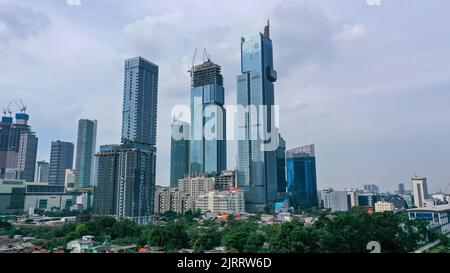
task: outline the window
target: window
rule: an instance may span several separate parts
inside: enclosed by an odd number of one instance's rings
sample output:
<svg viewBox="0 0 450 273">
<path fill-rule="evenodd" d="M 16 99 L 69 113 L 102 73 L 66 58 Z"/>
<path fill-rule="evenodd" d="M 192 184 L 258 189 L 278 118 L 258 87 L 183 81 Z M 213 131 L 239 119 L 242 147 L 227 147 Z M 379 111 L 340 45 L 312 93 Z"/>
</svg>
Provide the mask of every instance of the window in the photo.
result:
<svg viewBox="0 0 450 273">
<path fill-rule="evenodd" d="M 38 204 L 38 208 L 41 209 L 45 209 L 43 210 L 47 209 L 48 205 L 48 200 L 46 199 L 42 199 L 40 200 L 39 200 Z"/>
</svg>

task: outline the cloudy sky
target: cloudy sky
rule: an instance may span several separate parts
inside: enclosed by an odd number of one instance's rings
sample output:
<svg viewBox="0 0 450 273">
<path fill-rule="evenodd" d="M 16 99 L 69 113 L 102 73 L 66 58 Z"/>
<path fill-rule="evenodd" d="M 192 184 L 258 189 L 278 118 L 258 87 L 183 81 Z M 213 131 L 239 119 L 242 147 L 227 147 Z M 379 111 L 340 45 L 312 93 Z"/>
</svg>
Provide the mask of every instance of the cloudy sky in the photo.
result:
<svg viewBox="0 0 450 273">
<path fill-rule="evenodd" d="M 274 61 L 279 77 L 276 87 L 276 103 L 280 105 L 280 127 L 289 148 L 316 143 L 319 188 L 330 187 L 341 189 L 372 183 L 380 185 L 381 189 L 393 191 L 400 182 L 408 184 L 414 174 L 429 177 L 431 191 L 438 191 L 450 182 L 450 16 L 450 1 L 446 0 L 262 0 L 247 1 L 174 0 L 81 0 L 81 5 L 76 5 L 79 0 L 0 0 L 0 107 L 5 107 L 12 99 L 22 99 L 28 107 L 32 126 L 40 138 L 38 159 L 49 160 L 49 147 L 52 140 L 76 141 L 77 119 L 90 118 L 99 120 L 98 144 L 118 143 L 120 139 L 123 68 L 124 59 L 140 55 L 160 65 L 160 85 L 159 94 L 157 184 L 169 184 L 170 136 L 170 112 L 173 105 L 189 103 L 189 69 L 195 48 L 207 48 L 214 62 L 222 65 L 228 105 L 235 103 L 236 77 L 240 72 L 240 37 L 248 33 L 262 31 L 267 19 L 271 20 L 274 49 Z M 235 166 L 235 148 L 229 144 L 229 169 Z"/>
</svg>

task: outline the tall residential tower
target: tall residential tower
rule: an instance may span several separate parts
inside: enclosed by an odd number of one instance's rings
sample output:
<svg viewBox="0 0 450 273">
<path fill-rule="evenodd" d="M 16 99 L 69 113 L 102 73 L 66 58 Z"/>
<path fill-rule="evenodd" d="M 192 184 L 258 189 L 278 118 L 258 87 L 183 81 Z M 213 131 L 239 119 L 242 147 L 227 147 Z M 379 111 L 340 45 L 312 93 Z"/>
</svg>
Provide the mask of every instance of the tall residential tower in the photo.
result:
<svg viewBox="0 0 450 273">
<path fill-rule="evenodd" d="M 78 123 L 78 127 L 77 150 L 76 154 L 75 177 L 75 188 L 85 188 L 89 187 L 93 185 L 94 169 L 94 157 L 96 146 L 97 124 L 96 120 L 81 119 Z"/>
</svg>

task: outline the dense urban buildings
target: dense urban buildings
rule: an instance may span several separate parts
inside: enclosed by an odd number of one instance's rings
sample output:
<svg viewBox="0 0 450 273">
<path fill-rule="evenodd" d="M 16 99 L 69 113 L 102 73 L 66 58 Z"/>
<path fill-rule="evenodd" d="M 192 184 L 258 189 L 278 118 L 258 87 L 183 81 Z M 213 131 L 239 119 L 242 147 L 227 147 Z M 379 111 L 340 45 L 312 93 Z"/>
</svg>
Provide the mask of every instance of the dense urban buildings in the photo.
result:
<svg viewBox="0 0 450 273">
<path fill-rule="evenodd" d="M 28 180 L 30 180 L 29 174 L 34 167 L 29 164 L 30 159 L 35 156 L 37 148 L 37 137 L 31 132 L 31 128 L 28 124 L 29 119 L 29 115 L 25 113 L 23 108 L 20 113 L 17 113 L 14 118 L 10 116 L 3 116 L 0 123 L 0 179 L 18 179 L 20 174 L 21 173 Z M 19 152 L 22 160 L 22 171 L 19 172 Z"/>
<path fill-rule="evenodd" d="M 379 192 L 379 187 L 377 185 L 371 184 L 367 184 L 369 185 L 364 185 L 364 191 L 371 193 L 373 193 L 378 194 Z"/>
<path fill-rule="evenodd" d="M 203 174 L 201 175 L 191 176 L 187 176 L 179 180 L 178 187 L 179 191 L 185 192 L 189 194 L 194 202 L 197 199 L 199 195 L 210 191 L 215 189 L 215 177 L 207 174 Z"/>
<path fill-rule="evenodd" d="M 287 151 L 287 177 L 288 191 L 292 204 L 295 208 L 318 207 L 317 192 L 316 161 L 315 154 L 315 146 L 313 145 L 305 146 Z"/>
<path fill-rule="evenodd" d="M 65 181 L 65 169 L 73 169 L 74 143 L 59 141 L 60 140 L 52 142 L 51 147 L 50 163 L 49 176 L 49 184 L 54 185 L 64 185 Z"/>
<path fill-rule="evenodd" d="M 189 123 L 174 119 L 171 128 L 171 135 L 172 133 L 171 141 L 170 174 L 170 187 L 178 187 L 178 180 L 182 178 L 189 173 L 190 151 L 190 125 Z"/>
<path fill-rule="evenodd" d="M 427 178 L 419 177 L 415 176 L 417 177 L 412 178 L 412 190 L 414 202 L 414 206 L 418 208 L 424 207 L 425 201 L 429 198 L 428 193 Z"/>
<path fill-rule="evenodd" d="M 98 164 L 97 187 L 96 192 L 99 196 L 96 202 L 96 211 L 103 215 L 113 215 L 117 217 L 130 219 L 140 224 L 152 222 L 154 211 L 156 156 L 156 131 L 157 113 L 158 81 L 159 67 L 141 57 L 125 60 L 122 124 L 122 145 L 115 145 L 103 146 L 98 154 Z"/>
<path fill-rule="evenodd" d="M 276 147 L 269 147 L 272 145 L 266 145 L 269 140 L 272 144 L 278 142 L 278 133 L 265 142 L 265 136 L 257 133 L 262 131 L 272 135 L 276 132 L 274 111 L 274 83 L 277 79 L 277 73 L 274 69 L 273 60 L 273 49 L 271 37 L 269 23 L 265 28 L 264 33 L 256 33 L 247 35 L 241 38 L 241 74 L 237 78 L 237 106 L 246 107 L 248 111 L 238 114 L 237 120 L 238 146 L 238 155 L 237 160 L 239 185 L 245 191 L 246 212 L 262 212 L 268 207 L 274 207 L 277 200 L 277 176 Z M 266 110 L 266 115 L 261 114 L 260 109 Z"/>
<path fill-rule="evenodd" d="M 37 161 L 36 166 L 36 170 L 35 177 L 34 181 L 40 183 L 48 183 L 49 177 L 49 168 L 50 164 L 48 162 L 44 161 Z"/>
<path fill-rule="evenodd" d="M 375 212 L 380 213 L 390 211 L 394 211 L 395 209 L 395 205 L 393 203 L 389 202 L 381 201 L 379 201 L 375 203 Z"/>
<path fill-rule="evenodd" d="M 94 176 L 94 156 L 96 148 L 97 124 L 96 120 L 81 119 L 78 123 L 78 131 L 77 146 L 76 157 L 75 172 L 76 176 L 75 181 L 75 188 L 85 188 L 89 187 L 93 184 Z"/>
<path fill-rule="evenodd" d="M 191 130 L 190 153 L 190 174 L 216 174 L 227 168 L 226 143 L 226 114 L 223 106 L 225 101 L 225 94 L 221 72 L 221 67 L 209 60 L 202 64 L 193 66 L 190 71 L 191 75 Z"/>
</svg>

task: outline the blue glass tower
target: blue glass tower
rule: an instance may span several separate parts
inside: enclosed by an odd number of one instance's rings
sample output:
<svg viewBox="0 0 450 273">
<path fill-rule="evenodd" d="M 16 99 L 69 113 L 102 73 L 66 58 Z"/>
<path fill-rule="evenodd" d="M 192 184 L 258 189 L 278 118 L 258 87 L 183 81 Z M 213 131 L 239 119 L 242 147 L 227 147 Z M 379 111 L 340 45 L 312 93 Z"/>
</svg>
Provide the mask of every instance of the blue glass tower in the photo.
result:
<svg viewBox="0 0 450 273">
<path fill-rule="evenodd" d="M 75 176 L 75 188 L 85 188 L 89 187 L 94 184 L 94 156 L 96 148 L 97 124 L 96 120 L 81 119 L 78 123 L 78 127 L 77 148 L 76 153 Z"/>
<path fill-rule="evenodd" d="M 171 145 L 170 180 L 170 187 L 178 187 L 178 181 L 186 175 L 189 174 L 189 167 L 190 133 L 190 124 L 179 120 L 174 120 L 171 127 L 172 131 Z M 174 138 L 178 136 L 180 138 Z"/>
<path fill-rule="evenodd" d="M 222 68 L 209 60 L 202 64 L 193 66 L 190 72 L 192 81 L 191 85 L 191 131 L 190 154 L 190 174 L 217 174 L 226 169 L 227 160 L 226 155 L 226 115 L 224 107 L 224 96 L 223 77 L 220 72 Z"/>
<path fill-rule="evenodd" d="M 315 149 L 313 144 L 308 146 L 302 147 L 287 151 L 287 175 L 288 191 L 292 204 L 294 208 L 303 208 L 316 207 L 318 206 L 317 187 L 316 168 Z"/>
<path fill-rule="evenodd" d="M 245 192 L 246 210 L 250 212 L 262 212 L 268 207 L 273 207 L 277 199 L 277 173 L 276 150 L 268 150 L 263 147 L 266 142 L 261 136 L 254 138 L 254 132 L 261 128 L 266 132 L 271 132 L 276 129 L 273 123 L 272 110 L 274 103 L 274 83 L 277 79 L 277 74 L 273 67 L 273 51 L 269 25 L 267 25 L 264 32 L 247 35 L 241 39 L 241 70 L 242 74 L 237 77 L 237 106 L 255 107 L 256 111 L 247 111 L 242 115 L 238 115 L 238 155 L 238 176 L 239 186 L 243 188 Z M 259 111 L 262 107 L 267 107 L 267 115 L 261 115 Z"/>
</svg>

